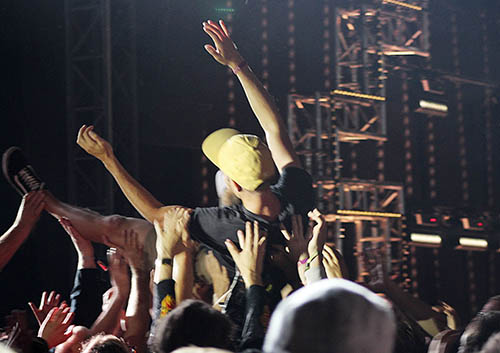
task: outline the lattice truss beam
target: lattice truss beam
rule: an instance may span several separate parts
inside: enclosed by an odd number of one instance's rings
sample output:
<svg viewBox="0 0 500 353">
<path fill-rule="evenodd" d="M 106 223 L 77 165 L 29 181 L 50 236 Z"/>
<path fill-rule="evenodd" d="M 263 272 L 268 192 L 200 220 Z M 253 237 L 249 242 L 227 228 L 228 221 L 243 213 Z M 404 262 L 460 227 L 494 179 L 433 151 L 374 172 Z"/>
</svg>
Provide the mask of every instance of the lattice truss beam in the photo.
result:
<svg viewBox="0 0 500 353">
<path fill-rule="evenodd" d="M 119 154 L 134 175 L 137 171 L 138 152 L 136 87 L 135 48 L 135 9 L 133 0 L 121 0 L 113 3 L 117 10 L 112 12 L 111 0 L 65 0 L 66 29 L 66 80 L 68 175 L 69 184 L 68 191 L 68 199 L 72 203 L 89 207 L 100 212 L 109 213 L 115 211 L 115 198 L 113 181 L 100 162 L 87 154 L 75 144 L 77 131 L 83 124 L 95 126 L 95 130 L 114 145 L 116 150 L 127 148 L 127 154 Z M 120 124 L 113 125 L 114 112 L 120 116 Z"/>
<path fill-rule="evenodd" d="M 428 18 L 426 9 L 426 1 L 421 1 L 417 5 L 398 1 L 384 0 L 371 6 L 363 5 L 354 9 L 336 8 L 335 13 L 335 88 L 340 89 L 380 95 L 385 96 L 385 76 L 386 56 L 415 55 L 425 57 L 429 57 L 428 26 Z"/>
</svg>

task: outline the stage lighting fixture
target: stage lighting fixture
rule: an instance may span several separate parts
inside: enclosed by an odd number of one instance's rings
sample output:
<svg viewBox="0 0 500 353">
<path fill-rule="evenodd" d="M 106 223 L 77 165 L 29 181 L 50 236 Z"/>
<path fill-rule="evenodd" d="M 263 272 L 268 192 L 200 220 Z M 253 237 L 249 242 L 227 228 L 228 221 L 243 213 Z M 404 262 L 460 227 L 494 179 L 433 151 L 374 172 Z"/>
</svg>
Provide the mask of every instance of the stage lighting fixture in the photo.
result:
<svg viewBox="0 0 500 353">
<path fill-rule="evenodd" d="M 486 223 L 482 218 L 464 217 L 460 219 L 463 229 L 468 230 L 481 231 L 485 230 Z"/>
<path fill-rule="evenodd" d="M 430 213 L 424 213 L 418 212 L 420 213 L 415 213 L 414 216 L 415 224 L 421 226 L 438 227 L 440 223 L 440 216 L 436 214 Z"/>
<path fill-rule="evenodd" d="M 437 247 L 441 246 L 442 242 L 442 240 L 441 236 L 436 234 L 416 233 L 411 233 L 410 236 L 410 241 L 415 245 L 425 246 L 432 247 Z"/>
<path fill-rule="evenodd" d="M 488 242 L 486 239 L 467 237 L 459 237 L 458 241 L 459 245 L 456 249 L 474 250 L 483 249 L 487 249 L 488 247 Z"/>
<path fill-rule="evenodd" d="M 448 113 L 449 109 L 447 103 L 444 90 L 439 82 L 425 78 L 422 78 L 418 84 L 418 88 L 414 94 L 413 104 L 414 111 L 420 113 L 430 116 L 436 116 L 445 117 Z"/>
</svg>

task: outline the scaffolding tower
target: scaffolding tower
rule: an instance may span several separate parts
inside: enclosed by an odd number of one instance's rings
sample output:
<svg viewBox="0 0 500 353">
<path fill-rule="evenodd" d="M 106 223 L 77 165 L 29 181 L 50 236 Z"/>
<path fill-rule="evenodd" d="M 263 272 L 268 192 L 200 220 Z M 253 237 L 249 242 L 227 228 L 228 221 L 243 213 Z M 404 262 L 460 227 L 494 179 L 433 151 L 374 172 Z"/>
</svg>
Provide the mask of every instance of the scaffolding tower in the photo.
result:
<svg viewBox="0 0 500 353">
<path fill-rule="evenodd" d="M 65 0 L 66 42 L 66 82 L 68 174 L 68 199 L 70 203 L 85 206 L 100 212 L 108 214 L 117 211 L 115 203 L 114 182 L 97 159 L 89 155 L 75 144 L 78 129 L 84 124 L 95 126 L 95 131 L 112 144 L 116 152 L 133 175 L 138 175 L 138 121 L 136 83 L 135 5 L 135 0 L 121 0 L 114 2 L 107 0 Z M 120 120 L 118 124 L 114 123 L 115 117 Z"/>
<path fill-rule="evenodd" d="M 288 128 L 291 139 L 307 171 L 312 175 L 319 209 L 325 214 L 330 226 L 330 233 L 339 250 L 346 251 L 343 246 L 344 237 L 354 237 L 354 252 L 357 266 L 355 277 L 362 282 L 366 273 L 363 266 L 362 253 L 366 248 L 384 248 L 389 273 L 402 275 L 404 200 L 403 184 L 374 180 L 364 180 L 342 177 L 343 163 L 341 150 L 345 144 L 362 144 L 372 140 L 383 144 L 387 139 L 386 102 L 386 67 L 389 59 L 410 55 L 425 58 L 429 57 L 427 1 L 409 3 L 390 0 L 382 0 L 370 5 L 363 4 L 357 7 L 335 9 L 334 62 L 334 89 L 330 92 L 317 92 L 313 95 L 289 94 L 288 99 Z M 354 234 L 344 234 L 345 227 L 348 223 Z"/>
</svg>

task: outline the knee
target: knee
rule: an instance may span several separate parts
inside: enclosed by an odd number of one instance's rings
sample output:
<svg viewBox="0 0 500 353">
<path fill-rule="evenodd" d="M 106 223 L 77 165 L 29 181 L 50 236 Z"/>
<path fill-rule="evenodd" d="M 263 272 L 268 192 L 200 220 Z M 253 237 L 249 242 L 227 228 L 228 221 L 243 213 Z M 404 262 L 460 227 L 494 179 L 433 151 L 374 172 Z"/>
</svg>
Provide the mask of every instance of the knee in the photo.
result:
<svg viewBox="0 0 500 353">
<path fill-rule="evenodd" d="M 126 218 L 122 216 L 118 215 L 111 215 L 109 216 L 105 216 L 104 218 L 104 222 L 106 229 L 108 233 L 122 229 L 126 221 Z"/>
</svg>

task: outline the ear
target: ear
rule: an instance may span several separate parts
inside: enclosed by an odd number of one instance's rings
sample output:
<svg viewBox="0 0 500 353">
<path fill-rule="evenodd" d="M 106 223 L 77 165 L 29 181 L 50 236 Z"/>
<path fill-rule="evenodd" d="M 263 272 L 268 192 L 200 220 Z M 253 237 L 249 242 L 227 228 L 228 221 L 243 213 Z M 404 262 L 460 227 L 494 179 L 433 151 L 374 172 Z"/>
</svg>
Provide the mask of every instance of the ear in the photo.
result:
<svg viewBox="0 0 500 353">
<path fill-rule="evenodd" d="M 231 182 L 233 185 L 236 191 L 241 192 L 243 189 L 238 183 L 233 180 L 231 180 Z"/>
</svg>

